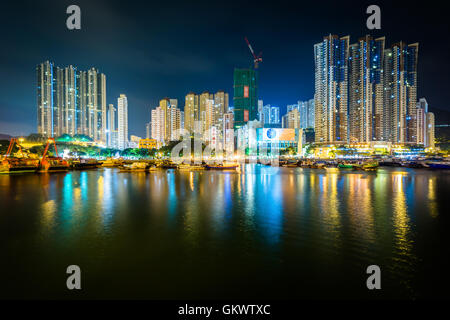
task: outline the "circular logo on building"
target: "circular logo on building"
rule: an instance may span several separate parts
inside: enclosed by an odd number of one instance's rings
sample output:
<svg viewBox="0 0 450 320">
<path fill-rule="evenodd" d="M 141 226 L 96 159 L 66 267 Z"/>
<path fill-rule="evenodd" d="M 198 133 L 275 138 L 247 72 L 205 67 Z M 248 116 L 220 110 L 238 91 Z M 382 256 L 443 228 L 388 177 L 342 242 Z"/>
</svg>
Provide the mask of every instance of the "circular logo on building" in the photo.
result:
<svg viewBox="0 0 450 320">
<path fill-rule="evenodd" d="M 275 130 L 271 128 L 267 130 L 267 137 L 270 139 L 272 139 L 276 137 L 276 130 Z"/>
</svg>

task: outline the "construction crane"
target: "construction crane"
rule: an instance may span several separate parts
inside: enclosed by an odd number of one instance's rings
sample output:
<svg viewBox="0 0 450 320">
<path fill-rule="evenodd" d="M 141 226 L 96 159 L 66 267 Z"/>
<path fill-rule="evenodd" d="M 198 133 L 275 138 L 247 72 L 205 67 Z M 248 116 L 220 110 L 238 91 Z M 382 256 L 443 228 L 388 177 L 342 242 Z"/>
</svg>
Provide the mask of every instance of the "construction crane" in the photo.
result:
<svg viewBox="0 0 450 320">
<path fill-rule="evenodd" d="M 247 44 L 254 59 L 254 68 L 257 69 L 259 64 L 259 63 L 263 61 L 262 58 L 262 52 L 260 52 L 258 56 L 256 56 L 252 47 L 250 43 L 247 38 L 246 36 L 245 39 L 245 40 Z"/>
</svg>

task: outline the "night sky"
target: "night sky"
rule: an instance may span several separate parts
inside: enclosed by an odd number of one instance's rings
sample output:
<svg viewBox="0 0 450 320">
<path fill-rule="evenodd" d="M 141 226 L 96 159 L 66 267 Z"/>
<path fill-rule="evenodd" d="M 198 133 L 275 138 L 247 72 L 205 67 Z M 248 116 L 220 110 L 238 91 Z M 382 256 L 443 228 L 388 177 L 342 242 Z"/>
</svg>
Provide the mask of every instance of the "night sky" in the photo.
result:
<svg viewBox="0 0 450 320">
<path fill-rule="evenodd" d="M 244 39 L 246 35 L 257 52 L 263 51 L 263 62 L 260 66 L 260 82 L 259 97 L 264 103 L 282 107 L 283 114 L 287 104 L 314 97 L 314 75 L 313 46 L 326 34 L 350 35 L 352 44 L 362 35 L 386 36 L 387 45 L 402 40 L 419 43 L 419 80 L 418 98 L 427 97 L 431 111 L 438 109 L 450 110 L 450 42 L 448 38 L 449 22 L 445 8 L 438 2 L 428 1 L 421 7 L 414 6 L 414 1 L 393 1 L 396 3 L 373 1 L 214 1 L 171 1 L 55 0 L 31 1 L 18 0 L 2 2 L 0 14 L 0 35 L 1 39 L 0 62 L 0 133 L 24 135 L 37 131 L 36 88 L 35 66 L 47 59 L 62 67 L 72 64 L 82 71 L 94 66 L 107 75 L 107 102 L 116 105 L 119 94 L 126 93 L 129 104 L 129 133 L 145 137 L 145 123 L 150 122 L 150 109 L 157 107 L 159 99 L 166 97 L 178 98 L 180 107 L 184 107 L 184 95 L 190 91 L 200 93 L 205 90 L 212 92 L 222 89 L 229 93 L 232 103 L 233 67 L 250 67 L 252 60 Z M 366 28 L 366 7 L 371 4 L 379 4 L 382 14 L 382 29 L 373 33 Z M 66 8 L 72 4 L 80 5 L 82 15 L 82 30 L 72 32 L 66 28 Z"/>
</svg>

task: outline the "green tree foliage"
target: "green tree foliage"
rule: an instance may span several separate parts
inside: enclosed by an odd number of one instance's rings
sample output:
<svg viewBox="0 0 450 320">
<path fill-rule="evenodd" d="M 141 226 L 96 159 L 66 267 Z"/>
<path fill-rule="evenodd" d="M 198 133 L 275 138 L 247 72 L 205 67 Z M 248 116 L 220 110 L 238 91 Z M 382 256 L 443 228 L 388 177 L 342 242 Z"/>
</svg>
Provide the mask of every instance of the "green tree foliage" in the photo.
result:
<svg viewBox="0 0 450 320">
<path fill-rule="evenodd" d="M 9 145 L 9 141 L 7 140 L 0 140 L 0 154 L 5 154 L 7 150 Z"/>
<path fill-rule="evenodd" d="M 28 142 L 42 143 L 46 143 L 47 139 L 44 135 L 35 133 L 31 134 L 24 139 Z"/>
</svg>

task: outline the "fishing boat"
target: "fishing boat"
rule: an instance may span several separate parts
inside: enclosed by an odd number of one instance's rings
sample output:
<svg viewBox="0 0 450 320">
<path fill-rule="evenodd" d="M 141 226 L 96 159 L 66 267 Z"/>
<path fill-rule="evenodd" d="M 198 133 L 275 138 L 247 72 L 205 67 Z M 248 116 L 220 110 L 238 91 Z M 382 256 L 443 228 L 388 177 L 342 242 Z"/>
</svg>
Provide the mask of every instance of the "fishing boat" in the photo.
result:
<svg viewBox="0 0 450 320">
<path fill-rule="evenodd" d="M 74 159 L 71 161 L 69 161 L 70 169 L 75 170 L 85 170 L 98 168 L 100 165 L 100 164 L 97 160 L 93 159 Z"/>
<path fill-rule="evenodd" d="M 17 158 L 5 158 L 1 161 L 0 168 L 0 174 L 21 173 L 29 173 L 36 172 L 39 167 L 39 160 L 35 159 Z"/>
<path fill-rule="evenodd" d="M 123 159 L 118 159 L 108 158 L 100 165 L 103 167 L 110 167 L 108 168 L 118 167 L 124 164 L 124 163 Z"/>
<path fill-rule="evenodd" d="M 379 166 L 399 167 L 401 166 L 401 162 L 399 160 L 391 159 L 385 159 L 379 162 Z"/>
<path fill-rule="evenodd" d="M 48 152 L 49 150 L 50 144 L 54 144 L 55 154 L 57 155 L 58 153 L 56 143 L 54 138 L 49 138 L 47 142 L 47 144 L 45 148 L 44 153 L 40 162 L 39 171 L 42 172 L 61 172 L 68 171 L 69 169 L 69 163 L 61 157 L 55 156 L 49 156 Z"/>
<path fill-rule="evenodd" d="M 372 171 L 377 170 L 379 165 L 378 161 L 374 160 L 370 160 L 372 161 L 368 161 L 362 164 L 361 168 L 366 171 Z"/>
<path fill-rule="evenodd" d="M 124 166 L 119 167 L 119 172 L 144 172 L 147 170 L 148 164 L 144 162 L 134 162 L 134 163 L 127 165 L 129 164 L 122 165 Z"/>
<path fill-rule="evenodd" d="M 438 162 L 427 162 L 428 167 L 432 169 L 442 169 L 446 170 L 450 169 L 450 162 L 442 161 Z"/>
<path fill-rule="evenodd" d="M 241 167 L 240 166 L 238 163 L 225 163 L 221 164 L 211 165 L 206 165 L 205 169 L 206 168 L 208 170 L 236 170 Z"/>
<path fill-rule="evenodd" d="M 206 168 L 201 165 L 182 164 L 181 164 L 179 166 L 178 164 L 178 169 L 182 171 L 194 171 L 203 170 Z"/>
<path fill-rule="evenodd" d="M 309 160 L 304 160 L 300 162 L 300 166 L 302 167 L 309 168 L 313 168 L 314 166 L 314 165 L 313 161 Z"/>
<path fill-rule="evenodd" d="M 159 166 L 160 168 L 167 169 L 177 169 L 178 167 L 178 165 L 170 162 L 162 162 Z"/>
<path fill-rule="evenodd" d="M 284 164 L 283 164 L 280 166 L 285 167 L 292 168 L 296 168 L 298 167 L 297 163 L 289 162 Z"/>
<path fill-rule="evenodd" d="M 343 169 L 355 170 L 359 168 L 360 166 L 359 164 L 355 163 L 348 162 L 338 163 L 338 168 Z"/>
<path fill-rule="evenodd" d="M 312 168 L 321 169 L 325 168 L 326 164 L 326 162 L 324 161 L 316 161 L 312 166 Z"/>
<path fill-rule="evenodd" d="M 402 167 L 411 168 L 427 168 L 428 166 L 428 165 L 421 161 L 405 161 L 401 163 Z"/>
<path fill-rule="evenodd" d="M 59 157 L 47 157 L 41 161 L 40 168 L 40 172 L 64 172 L 69 170 L 69 164 L 63 159 Z"/>
<path fill-rule="evenodd" d="M 16 138 L 11 138 L 9 146 L 5 155 L 2 159 L 0 163 L 0 174 L 25 173 L 36 172 L 39 167 L 39 159 L 33 159 L 22 157 L 13 157 L 12 153 L 15 143 L 19 149 L 19 154 L 23 155 L 22 147 L 19 144 Z"/>
</svg>

